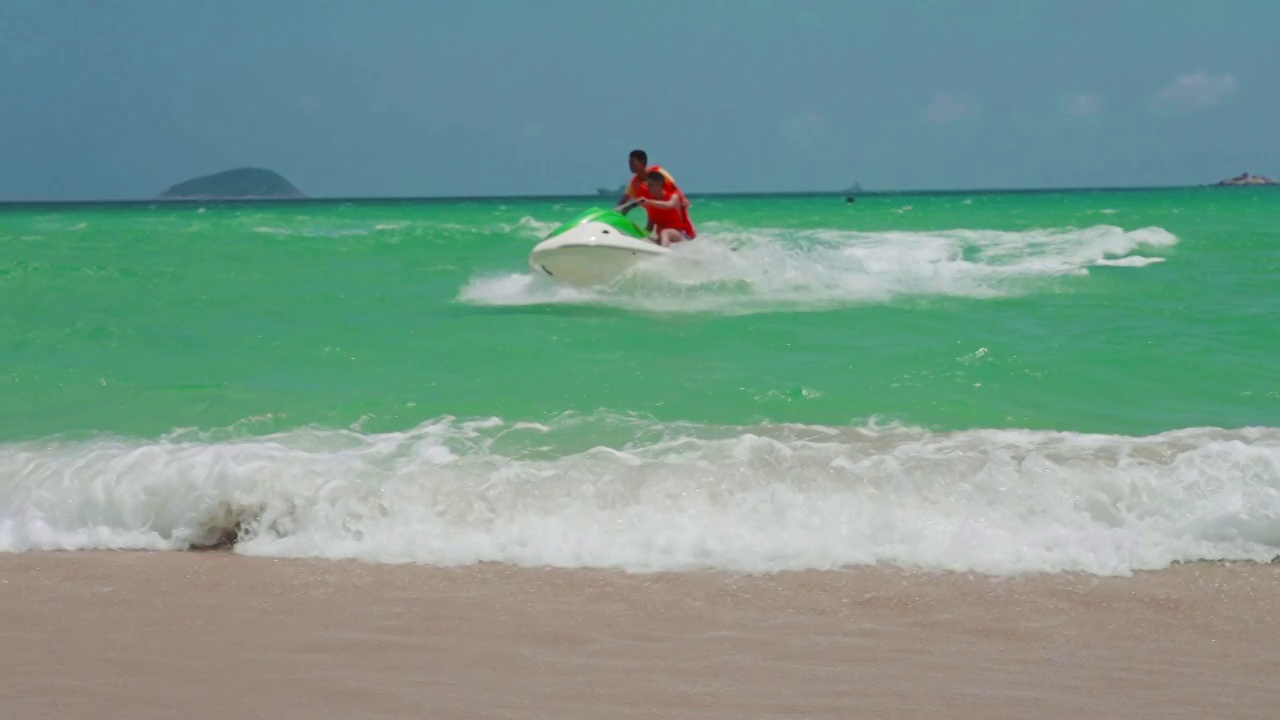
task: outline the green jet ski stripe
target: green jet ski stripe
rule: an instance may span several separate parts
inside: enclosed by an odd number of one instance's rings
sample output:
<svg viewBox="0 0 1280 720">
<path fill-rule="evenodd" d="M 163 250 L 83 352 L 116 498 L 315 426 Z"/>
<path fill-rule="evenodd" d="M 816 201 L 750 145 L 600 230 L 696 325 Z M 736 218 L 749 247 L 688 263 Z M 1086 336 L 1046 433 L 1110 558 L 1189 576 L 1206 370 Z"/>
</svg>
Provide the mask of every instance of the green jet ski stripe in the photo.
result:
<svg viewBox="0 0 1280 720">
<path fill-rule="evenodd" d="M 609 225 L 622 234 L 639 239 L 647 239 L 647 234 L 631 220 L 621 213 L 611 209 L 603 209 L 593 208 L 582 213 L 573 219 L 565 223 L 550 234 L 546 238 L 554 237 L 578 225 L 589 222 L 597 222 Z"/>
</svg>

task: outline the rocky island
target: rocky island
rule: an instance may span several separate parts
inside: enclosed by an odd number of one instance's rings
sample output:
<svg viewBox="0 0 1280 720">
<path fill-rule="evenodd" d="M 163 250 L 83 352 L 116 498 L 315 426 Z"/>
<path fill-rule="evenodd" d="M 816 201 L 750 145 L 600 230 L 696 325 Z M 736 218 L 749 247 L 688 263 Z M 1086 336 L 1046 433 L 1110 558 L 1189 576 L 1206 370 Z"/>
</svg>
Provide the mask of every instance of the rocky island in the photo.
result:
<svg viewBox="0 0 1280 720">
<path fill-rule="evenodd" d="M 159 195 L 163 199 L 296 199 L 305 197 L 300 191 L 279 174 L 267 169 L 245 167 L 220 172 L 188 180 L 172 186 Z"/>
<path fill-rule="evenodd" d="M 1274 179 L 1263 176 L 1250 174 L 1246 172 L 1232 178 L 1220 181 L 1215 185 L 1222 186 L 1255 185 L 1273 185 L 1280 184 Z"/>
</svg>

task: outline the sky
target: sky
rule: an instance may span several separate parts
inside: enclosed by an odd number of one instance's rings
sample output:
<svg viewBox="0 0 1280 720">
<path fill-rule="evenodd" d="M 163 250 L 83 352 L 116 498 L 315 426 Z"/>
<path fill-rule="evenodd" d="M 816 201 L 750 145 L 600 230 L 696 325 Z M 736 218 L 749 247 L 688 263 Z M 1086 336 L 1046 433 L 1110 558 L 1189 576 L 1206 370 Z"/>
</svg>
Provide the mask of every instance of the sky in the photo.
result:
<svg viewBox="0 0 1280 720">
<path fill-rule="evenodd" d="M 638 146 L 671 172 L 686 192 L 841 191 L 857 181 L 866 191 L 1205 184 L 1246 171 L 1280 178 L 1279 1 L 1067 0 L 642 0 L 628 4 L 603 0 L 216 0 L 3 0 L 0 17 L 0 201 L 147 198 L 192 177 L 246 165 L 274 169 L 312 197 L 556 195 L 589 193 L 627 181 L 627 153 Z"/>
</svg>

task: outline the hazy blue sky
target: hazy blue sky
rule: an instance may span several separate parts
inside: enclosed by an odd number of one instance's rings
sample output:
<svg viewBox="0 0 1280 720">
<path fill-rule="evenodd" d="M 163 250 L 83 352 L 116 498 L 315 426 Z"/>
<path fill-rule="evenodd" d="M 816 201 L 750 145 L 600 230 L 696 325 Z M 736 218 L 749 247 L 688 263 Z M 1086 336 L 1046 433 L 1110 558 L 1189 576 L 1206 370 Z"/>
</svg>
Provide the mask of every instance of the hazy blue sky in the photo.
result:
<svg viewBox="0 0 1280 720">
<path fill-rule="evenodd" d="M 653 0 L 634 2 L 535 0 L 214 0 L 3 0 L 0 17 L 0 200 L 147 197 L 190 177 L 245 164 L 275 168 L 311 196 L 589 193 L 625 180 L 627 151 L 642 146 L 690 191 L 840 190 L 857 180 L 867 189 L 892 189 L 1205 183 L 1244 171 L 1280 176 L 1280 0 L 1221 0 L 1217 2 L 1087 0 L 982 2 L 978 0 Z"/>
</svg>

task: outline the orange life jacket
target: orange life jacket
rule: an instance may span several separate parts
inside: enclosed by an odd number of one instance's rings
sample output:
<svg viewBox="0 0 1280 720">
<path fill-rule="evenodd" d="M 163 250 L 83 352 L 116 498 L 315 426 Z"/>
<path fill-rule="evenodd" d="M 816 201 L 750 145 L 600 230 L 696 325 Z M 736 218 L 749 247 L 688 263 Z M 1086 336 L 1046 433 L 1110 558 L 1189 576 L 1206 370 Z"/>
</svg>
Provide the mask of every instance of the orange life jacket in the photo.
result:
<svg viewBox="0 0 1280 720">
<path fill-rule="evenodd" d="M 647 185 L 646 181 L 637 174 L 632 177 L 625 191 L 625 195 L 632 198 L 651 197 Z M 646 173 L 656 172 L 660 174 L 664 177 L 667 184 L 673 187 L 677 187 L 675 182 L 671 175 L 664 169 L 660 166 L 655 164 L 646 168 Z"/>
<path fill-rule="evenodd" d="M 681 190 L 673 184 L 666 184 L 661 192 L 662 197 L 653 199 L 667 201 L 677 197 L 683 204 L 675 208 L 655 207 L 648 205 L 644 206 L 650 221 L 656 229 L 675 229 L 681 231 L 691 239 L 697 236 L 687 210 L 687 200 Z"/>
</svg>

